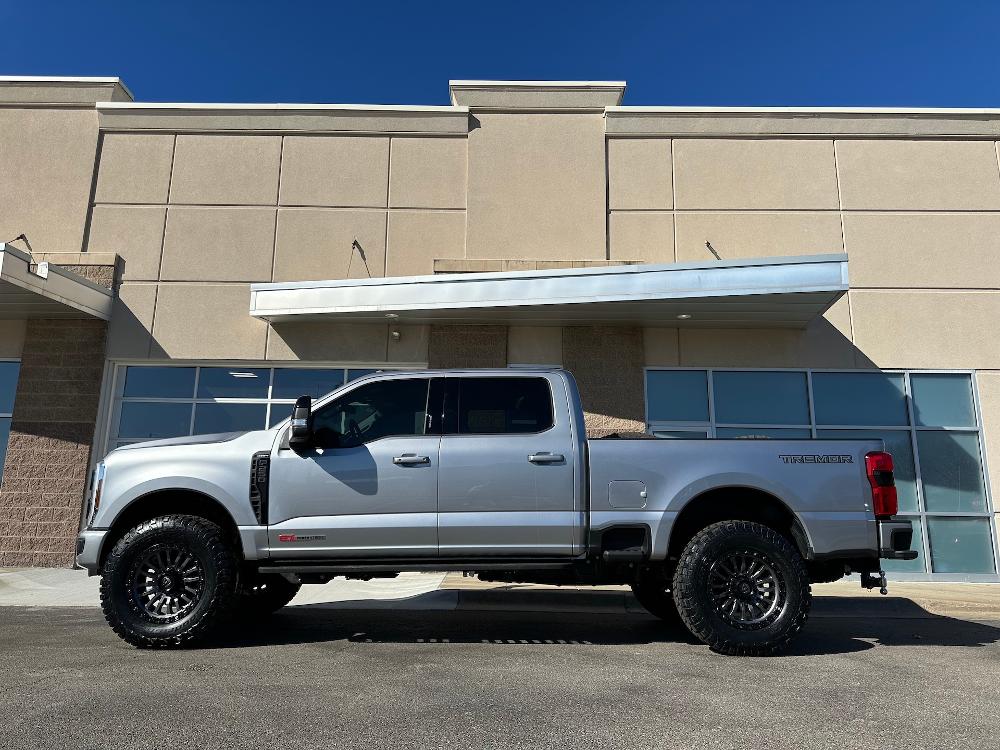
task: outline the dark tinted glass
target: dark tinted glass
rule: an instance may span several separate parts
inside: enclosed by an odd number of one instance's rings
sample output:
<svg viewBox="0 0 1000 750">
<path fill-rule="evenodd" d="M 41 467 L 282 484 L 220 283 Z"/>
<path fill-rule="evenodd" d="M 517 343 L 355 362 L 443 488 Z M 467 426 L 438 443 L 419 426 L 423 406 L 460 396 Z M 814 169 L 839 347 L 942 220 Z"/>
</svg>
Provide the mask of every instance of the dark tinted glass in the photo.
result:
<svg viewBox="0 0 1000 750">
<path fill-rule="evenodd" d="M 10 414 L 12 412 L 18 378 L 19 368 L 19 363 L 15 362 L 0 362 L 0 413 Z"/>
<path fill-rule="evenodd" d="M 344 383 L 344 369 L 331 369 L 275 368 L 272 389 L 272 398 L 279 399 L 295 399 L 302 395 L 309 395 L 315 398 L 325 395 Z"/>
<path fill-rule="evenodd" d="M 707 422 L 709 417 L 707 375 L 705 371 L 677 371 L 652 370 L 647 372 L 646 382 L 648 409 L 648 420 L 652 422 L 662 421 L 685 422 Z"/>
<path fill-rule="evenodd" d="M 194 395 L 195 367 L 163 367 L 129 366 L 126 371 L 123 395 L 127 397 L 180 398 L 190 398 Z"/>
<path fill-rule="evenodd" d="M 809 423 L 808 399 L 805 373 L 799 372 L 748 371 L 744 372 L 717 371 L 713 375 L 713 382 L 715 405 L 715 418 L 718 423 L 741 424 L 778 424 L 793 425 Z"/>
<path fill-rule="evenodd" d="M 224 367 L 216 368 L 206 368 L 200 369 L 198 385 L 198 398 L 267 398 L 270 371 L 265 368 L 228 368 Z"/>
<path fill-rule="evenodd" d="M 124 402 L 121 406 L 121 414 L 119 424 L 118 437 L 146 439 L 177 437 L 189 434 L 192 406 L 191 402 L 184 403 L 154 402 Z"/>
<path fill-rule="evenodd" d="M 341 396 L 315 413 L 313 424 L 316 444 L 322 447 L 352 447 L 390 436 L 425 435 L 428 379 L 400 379 L 374 382 L 363 385 Z"/>
<path fill-rule="evenodd" d="M 0 471 L 2 471 L 5 459 L 5 455 L 8 443 L 11 420 L 11 418 L 7 417 L 5 418 L 0 418 Z"/>
<path fill-rule="evenodd" d="M 216 403 L 201 403 L 196 405 L 194 429 L 194 434 L 206 434 L 265 429 L 266 404 Z"/>
<path fill-rule="evenodd" d="M 459 419 L 459 433 L 468 434 L 536 433 L 550 428 L 553 423 L 552 404 L 549 383 L 543 378 L 497 377 L 461 378 L 458 409 Z"/>
<path fill-rule="evenodd" d="M 902 375 L 890 373 L 814 373 L 812 378 L 814 404 L 817 424 L 832 425 L 908 425 L 908 420 Z"/>
</svg>

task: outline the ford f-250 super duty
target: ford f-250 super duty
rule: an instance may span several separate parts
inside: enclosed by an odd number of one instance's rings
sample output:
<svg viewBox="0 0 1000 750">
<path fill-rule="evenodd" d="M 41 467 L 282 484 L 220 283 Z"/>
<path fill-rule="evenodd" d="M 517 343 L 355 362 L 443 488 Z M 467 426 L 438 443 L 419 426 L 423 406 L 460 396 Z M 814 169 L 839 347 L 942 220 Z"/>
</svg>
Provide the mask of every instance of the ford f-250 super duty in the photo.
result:
<svg viewBox="0 0 1000 750">
<path fill-rule="evenodd" d="M 160 440 L 117 448 L 95 467 L 87 526 L 78 540 L 77 560 L 93 574 L 101 575 L 101 602 L 107 620 L 120 637 L 139 647 L 180 646 L 202 637 L 220 623 L 271 612 L 287 604 L 303 583 L 324 583 L 336 576 L 367 579 L 412 571 L 466 571 L 494 581 L 631 585 L 639 602 L 655 615 L 679 621 L 711 648 L 728 654 L 769 654 L 783 648 L 804 625 L 810 606 L 810 584 L 860 572 L 863 586 L 886 588 L 879 558 L 913 559 L 911 522 L 894 518 L 897 508 L 891 457 L 877 440 L 663 440 L 617 436 L 587 440 L 578 389 L 570 373 L 557 369 L 386 372 L 357 379 L 315 402 L 299 397 L 289 418 L 268 430 Z"/>
</svg>

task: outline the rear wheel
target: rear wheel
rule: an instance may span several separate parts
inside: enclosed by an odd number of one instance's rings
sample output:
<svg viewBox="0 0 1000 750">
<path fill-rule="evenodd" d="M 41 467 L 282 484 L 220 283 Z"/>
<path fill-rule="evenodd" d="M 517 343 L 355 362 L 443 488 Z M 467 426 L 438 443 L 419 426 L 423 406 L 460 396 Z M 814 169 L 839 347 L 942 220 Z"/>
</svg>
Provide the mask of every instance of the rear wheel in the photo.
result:
<svg viewBox="0 0 1000 750">
<path fill-rule="evenodd" d="M 231 611 L 236 599 L 238 572 L 236 556 L 221 527 L 203 518 L 183 515 L 168 515 L 145 521 L 129 531 L 117 542 L 104 563 L 100 588 L 101 604 L 106 620 L 122 639 L 140 648 L 160 648 L 185 646 L 203 638 Z"/>
<path fill-rule="evenodd" d="M 284 607 L 291 601 L 301 588 L 301 583 L 292 583 L 282 575 L 253 573 L 243 580 L 238 602 L 238 613 L 249 617 L 262 617 L 270 614 Z"/>
<path fill-rule="evenodd" d="M 707 527 L 694 536 L 684 549 L 673 579 L 673 592 L 680 617 L 691 632 L 716 652 L 735 655 L 771 655 L 785 648 L 806 622 L 811 602 L 809 575 L 802 557 L 790 541 L 773 529 L 758 523 L 743 521 L 724 521 Z"/>
</svg>

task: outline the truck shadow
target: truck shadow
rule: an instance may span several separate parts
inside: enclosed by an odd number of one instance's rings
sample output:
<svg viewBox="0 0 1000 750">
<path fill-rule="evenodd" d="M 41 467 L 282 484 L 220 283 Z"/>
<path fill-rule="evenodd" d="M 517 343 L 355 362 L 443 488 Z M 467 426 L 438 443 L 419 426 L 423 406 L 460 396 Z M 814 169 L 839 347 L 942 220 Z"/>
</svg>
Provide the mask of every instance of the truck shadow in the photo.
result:
<svg viewBox="0 0 1000 750">
<path fill-rule="evenodd" d="M 701 646 L 686 630 L 648 615 L 621 594 L 606 591 L 620 606 L 603 610 L 573 607 L 572 592 L 544 591 L 548 605 L 545 611 L 529 611 L 515 600 L 507 608 L 493 607 L 476 609 L 442 608 L 436 591 L 396 602 L 363 603 L 359 601 L 291 606 L 260 622 L 244 622 L 205 645 L 210 648 L 243 648 L 310 643 L 419 644 L 442 646 L 465 644 L 543 646 L 636 645 L 675 644 L 685 646 Z M 934 615 L 909 599 L 893 598 L 878 600 L 862 597 L 819 597 L 812 618 L 784 656 L 811 656 L 861 652 L 875 647 L 924 646 L 977 647 L 1000 643 L 1000 628 L 970 620 Z M 565 608 L 560 608 L 560 593 L 570 597 Z"/>
</svg>

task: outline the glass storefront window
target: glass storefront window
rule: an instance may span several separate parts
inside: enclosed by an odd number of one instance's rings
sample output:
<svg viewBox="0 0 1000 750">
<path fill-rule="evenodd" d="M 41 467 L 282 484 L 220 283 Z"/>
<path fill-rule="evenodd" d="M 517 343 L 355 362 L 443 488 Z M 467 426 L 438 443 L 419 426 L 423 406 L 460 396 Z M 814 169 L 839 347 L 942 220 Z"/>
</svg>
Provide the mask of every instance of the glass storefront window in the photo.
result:
<svg viewBox="0 0 1000 750">
<path fill-rule="evenodd" d="M 20 363 L 16 361 L 0 361 L 0 473 L 4 465 L 17 386 Z"/>
<path fill-rule="evenodd" d="M 709 418 L 707 377 L 706 371 L 680 371 L 649 371 L 647 384 L 648 414 L 649 421 L 696 422 L 707 422 Z"/>
<path fill-rule="evenodd" d="M 910 375 L 915 423 L 920 426 L 947 427 L 976 427 L 975 409 L 973 405 L 971 379 L 967 374 L 949 373 L 914 373 Z"/>
<path fill-rule="evenodd" d="M 922 487 L 927 512 L 986 512 L 987 506 L 978 435 L 974 433 L 947 431 L 918 431 L 917 436 L 918 454 L 920 458 Z"/>
<path fill-rule="evenodd" d="M 117 392 L 107 449 L 138 441 L 198 434 L 263 429 L 277 424 L 290 416 L 294 400 L 304 394 L 318 399 L 359 375 L 390 370 L 378 369 L 316 367 L 198 366 L 131 365 L 119 367 L 116 374 Z M 0 388 L 3 382 L 3 363 L 0 363 Z"/>
<path fill-rule="evenodd" d="M 271 398 L 276 399 L 295 399 L 302 395 L 311 395 L 314 399 L 323 396 L 342 385 L 345 381 L 344 369 L 292 368 L 275 368 Z"/>
<path fill-rule="evenodd" d="M 816 423 L 826 425 L 854 425 L 905 426 L 909 423 L 905 398 L 903 376 L 898 373 L 815 373 L 812 377 L 813 394 Z"/>
<path fill-rule="evenodd" d="M 201 399 L 206 398 L 266 398 L 268 394 L 270 370 L 261 368 L 200 368 L 197 397 Z"/>
<path fill-rule="evenodd" d="M 195 367 L 167 367 L 129 367 L 126 371 L 123 393 L 124 397 L 189 398 L 193 397 L 196 371 Z"/>
<path fill-rule="evenodd" d="M 989 519 L 983 518 L 927 517 L 927 523 L 933 573 L 990 573 L 995 572 Z"/>
<path fill-rule="evenodd" d="M 992 514 L 984 468 L 983 449 L 972 374 L 960 372 L 753 370 L 686 370 L 648 369 L 646 381 L 648 431 L 656 437 L 687 437 L 686 429 L 717 439 L 758 438 L 881 439 L 894 458 L 900 513 L 914 522 L 914 547 L 920 553 L 915 561 L 883 561 L 886 571 L 970 575 L 995 573 Z M 707 393 L 698 384 L 711 383 Z"/>
<path fill-rule="evenodd" d="M 801 372 L 747 371 L 736 372 L 716 371 L 712 375 L 715 406 L 715 419 L 717 423 L 744 425 L 756 424 L 805 425 L 810 423 L 807 391 L 806 374 Z"/>
</svg>

